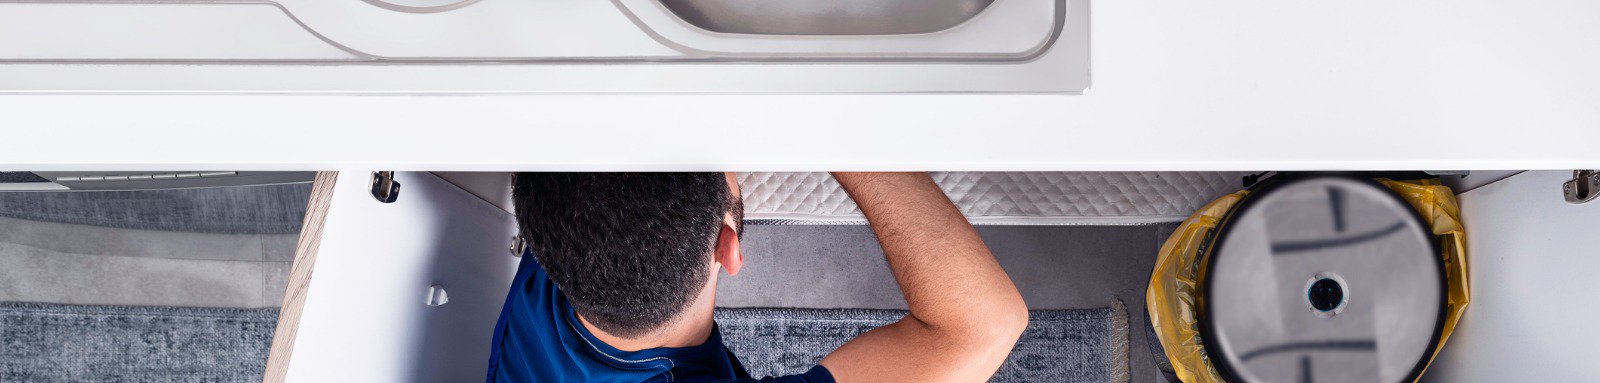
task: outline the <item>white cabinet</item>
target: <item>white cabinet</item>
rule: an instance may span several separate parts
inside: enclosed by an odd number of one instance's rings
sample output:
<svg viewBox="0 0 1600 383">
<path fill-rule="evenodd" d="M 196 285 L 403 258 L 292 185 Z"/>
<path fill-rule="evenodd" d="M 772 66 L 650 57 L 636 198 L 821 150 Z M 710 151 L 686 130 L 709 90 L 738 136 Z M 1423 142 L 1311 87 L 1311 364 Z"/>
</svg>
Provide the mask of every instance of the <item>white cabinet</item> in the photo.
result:
<svg viewBox="0 0 1600 383">
<path fill-rule="evenodd" d="M 1562 185 L 1574 175 L 1569 171 L 1529 171 L 1461 194 L 1462 215 L 1467 231 L 1472 301 L 1460 324 L 1427 374 L 1428 381 L 1443 382 L 1581 381 L 1597 376 L 1596 347 L 1600 347 L 1600 306 L 1595 305 L 1595 283 L 1600 274 L 1600 201 L 1572 205 L 1563 198 Z"/>
<path fill-rule="evenodd" d="M 290 281 L 306 289 L 303 307 L 285 307 L 283 318 L 296 318 L 288 312 L 298 311 L 298 325 L 280 322 L 280 342 L 285 325 L 298 328 L 287 340 L 293 343 L 291 356 L 274 355 L 268 368 L 269 382 L 286 367 L 287 382 L 331 381 L 416 382 L 467 381 L 482 379 L 486 372 L 493 328 L 519 261 L 508 249 L 517 226 L 509 213 L 429 173 L 397 173 L 394 178 L 400 185 L 395 201 L 386 204 L 373 197 L 368 172 L 342 172 L 332 194 L 309 281 Z M 441 288 L 448 299 L 439 304 Z M 300 266 L 304 254 L 297 256 L 297 271 Z"/>
</svg>

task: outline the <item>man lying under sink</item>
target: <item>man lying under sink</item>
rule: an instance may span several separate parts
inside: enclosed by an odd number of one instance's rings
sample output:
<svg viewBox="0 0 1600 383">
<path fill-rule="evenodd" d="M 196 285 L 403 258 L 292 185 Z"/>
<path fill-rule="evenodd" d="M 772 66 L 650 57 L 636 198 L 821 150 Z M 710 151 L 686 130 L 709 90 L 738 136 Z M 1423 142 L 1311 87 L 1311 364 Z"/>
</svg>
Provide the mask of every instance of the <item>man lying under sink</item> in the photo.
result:
<svg viewBox="0 0 1600 383">
<path fill-rule="evenodd" d="M 743 209 L 738 185 L 732 173 L 525 173 L 517 175 L 513 193 L 517 219 L 527 248 L 495 329 L 487 379 L 492 382 L 564 381 L 661 382 L 752 381 L 787 382 L 985 381 L 1000 367 L 1028 323 L 1028 313 L 1020 294 L 971 226 L 926 173 L 839 173 L 834 176 L 864 212 L 911 311 L 902 320 L 867 332 L 829 353 L 815 367 L 800 375 L 752 379 L 722 340 L 713 317 L 719 269 L 736 278 L 745 259 L 740 250 Z"/>
</svg>

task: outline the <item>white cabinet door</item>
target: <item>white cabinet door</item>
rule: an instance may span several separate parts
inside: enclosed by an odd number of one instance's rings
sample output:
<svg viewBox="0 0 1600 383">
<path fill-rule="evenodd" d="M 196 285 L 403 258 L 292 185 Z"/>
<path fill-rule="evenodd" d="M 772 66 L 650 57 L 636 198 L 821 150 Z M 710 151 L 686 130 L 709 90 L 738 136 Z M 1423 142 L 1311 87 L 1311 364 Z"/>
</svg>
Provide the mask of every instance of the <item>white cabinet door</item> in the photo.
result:
<svg viewBox="0 0 1600 383">
<path fill-rule="evenodd" d="M 1590 381 L 1600 372 L 1600 305 L 1595 304 L 1595 287 L 1600 280 L 1600 201 L 1577 205 L 1564 201 L 1562 183 L 1572 177 L 1572 171 L 1530 171 L 1463 193 L 1460 197 L 1467 232 L 1472 300 L 1464 318 L 1427 375 L 1428 382 L 1529 382 Z"/>
<path fill-rule="evenodd" d="M 401 185 L 394 203 L 381 203 L 370 193 L 370 172 L 342 172 L 334 190 L 288 365 L 288 382 L 346 381 L 367 382 L 449 382 L 482 380 L 486 370 L 493 328 L 518 262 L 508 250 L 516 229 L 512 215 L 429 173 L 396 173 L 395 178 Z M 441 285 L 449 299 L 439 307 L 427 305 L 430 286 Z"/>
</svg>

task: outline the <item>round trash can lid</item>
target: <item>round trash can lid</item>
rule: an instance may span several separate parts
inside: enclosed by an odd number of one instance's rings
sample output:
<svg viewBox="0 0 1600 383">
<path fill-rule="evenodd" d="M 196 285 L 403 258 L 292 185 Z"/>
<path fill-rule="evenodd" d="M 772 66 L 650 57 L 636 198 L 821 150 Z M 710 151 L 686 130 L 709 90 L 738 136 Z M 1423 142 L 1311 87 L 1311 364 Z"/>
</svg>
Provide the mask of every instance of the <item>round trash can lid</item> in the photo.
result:
<svg viewBox="0 0 1600 383">
<path fill-rule="evenodd" d="M 1259 189 L 1239 205 L 1219 229 L 1206 273 L 1201 329 L 1207 351 L 1219 371 L 1227 380 L 1241 382 L 1410 382 L 1420 374 L 1441 330 L 1445 288 L 1442 262 L 1430 229 L 1414 209 L 1390 190 L 1369 179 L 1340 176 L 1317 176 L 1275 181 Z"/>
</svg>

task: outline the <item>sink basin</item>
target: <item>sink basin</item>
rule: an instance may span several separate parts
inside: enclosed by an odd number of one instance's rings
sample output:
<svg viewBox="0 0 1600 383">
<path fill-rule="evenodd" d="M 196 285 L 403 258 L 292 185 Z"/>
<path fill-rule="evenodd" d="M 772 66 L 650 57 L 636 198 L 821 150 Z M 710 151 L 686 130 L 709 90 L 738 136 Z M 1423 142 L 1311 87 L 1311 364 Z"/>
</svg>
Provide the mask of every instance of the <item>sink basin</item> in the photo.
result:
<svg viewBox="0 0 1600 383">
<path fill-rule="evenodd" d="M 1088 85 L 1088 0 L 545 0 L 529 1 L 425 0 L 124 1 L 86 0 L 0 0 L 0 94 L 38 92 L 284 92 L 477 94 L 486 93 L 1081 93 Z"/>
<path fill-rule="evenodd" d="M 989 7 L 996 0 L 788 0 L 784 1 L 718 0 L 658 0 L 666 7 L 685 21 L 695 26 L 712 32 L 767 35 L 892 35 L 932 33 L 952 28 L 971 19 Z"/>
</svg>

